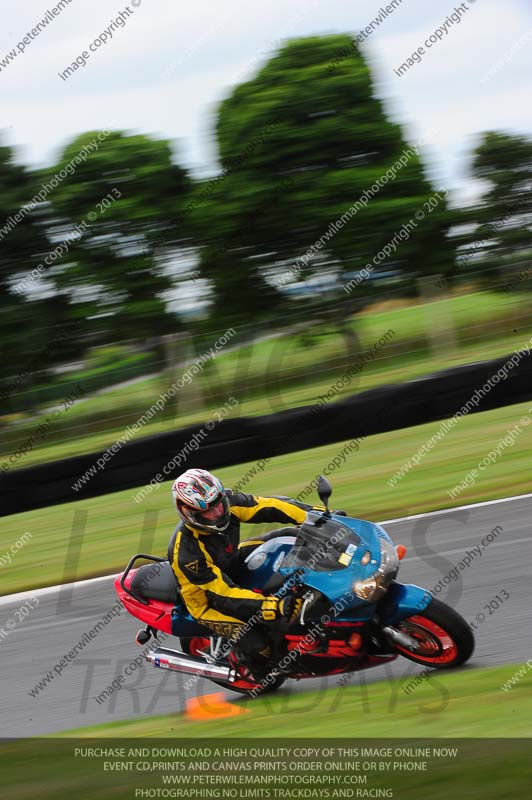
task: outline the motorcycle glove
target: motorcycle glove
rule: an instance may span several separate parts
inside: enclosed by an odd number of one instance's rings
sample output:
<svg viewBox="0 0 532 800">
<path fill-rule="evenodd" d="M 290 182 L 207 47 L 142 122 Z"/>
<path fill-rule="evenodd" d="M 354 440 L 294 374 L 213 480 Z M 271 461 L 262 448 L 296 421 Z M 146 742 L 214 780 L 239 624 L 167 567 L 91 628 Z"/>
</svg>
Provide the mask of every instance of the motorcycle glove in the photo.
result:
<svg viewBox="0 0 532 800">
<path fill-rule="evenodd" d="M 274 597 L 268 597 L 262 602 L 261 609 L 262 617 L 265 622 L 273 622 L 282 620 L 289 624 L 294 623 L 297 619 L 301 610 L 303 602 L 301 598 L 294 597 L 293 595 L 289 595 L 281 599 Z"/>
</svg>

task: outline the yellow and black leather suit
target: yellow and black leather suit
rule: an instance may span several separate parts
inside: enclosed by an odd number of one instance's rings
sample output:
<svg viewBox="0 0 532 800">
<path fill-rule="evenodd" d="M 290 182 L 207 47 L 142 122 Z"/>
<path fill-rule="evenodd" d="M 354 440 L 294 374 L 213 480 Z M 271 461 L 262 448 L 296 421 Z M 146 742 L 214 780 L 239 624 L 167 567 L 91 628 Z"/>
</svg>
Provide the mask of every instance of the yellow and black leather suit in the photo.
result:
<svg viewBox="0 0 532 800">
<path fill-rule="evenodd" d="M 240 522 L 298 524 L 304 523 L 306 512 L 313 507 L 287 498 L 275 497 L 259 497 L 225 489 L 231 511 L 229 524 L 223 534 L 203 532 L 184 523 L 179 524 L 170 541 L 168 552 L 169 560 L 180 587 L 180 592 L 187 608 L 192 617 L 218 634 L 229 638 L 236 634 L 244 622 L 260 611 L 265 596 L 256 592 L 237 586 L 230 577 L 239 560 Z"/>
</svg>

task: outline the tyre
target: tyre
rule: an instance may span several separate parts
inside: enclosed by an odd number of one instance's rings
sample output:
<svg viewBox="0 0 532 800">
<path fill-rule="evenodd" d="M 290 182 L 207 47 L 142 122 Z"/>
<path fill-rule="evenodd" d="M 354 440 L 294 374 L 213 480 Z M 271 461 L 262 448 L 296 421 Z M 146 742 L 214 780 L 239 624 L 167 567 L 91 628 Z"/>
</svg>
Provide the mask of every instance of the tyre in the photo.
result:
<svg viewBox="0 0 532 800">
<path fill-rule="evenodd" d="M 253 679 L 250 674 L 249 680 L 243 674 L 239 679 L 232 683 L 227 683 L 211 679 L 213 683 L 238 693 L 246 695 L 253 693 L 253 696 L 261 696 L 271 693 L 280 687 L 285 681 L 284 677 L 275 678 L 271 683 L 269 682 L 264 686 Z M 187 638 L 183 637 L 179 640 L 182 651 L 188 655 L 201 656 L 201 651 L 208 651 L 210 646 L 210 637 L 196 637 Z"/>
<path fill-rule="evenodd" d="M 255 682 L 252 678 L 249 680 L 241 679 L 232 684 L 225 684 L 219 683 L 219 685 L 223 685 L 225 688 L 243 695 L 250 695 L 253 697 L 257 697 L 272 693 L 282 686 L 285 681 L 285 677 L 279 677 L 274 679 L 272 683 L 269 683 L 264 686 Z"/>
<path fill-rule="evenodd" d="M 453 609 L 437 599 L 433 598 L 425 610 L 421 614 L 416 614 L 401 621 L 396 627 L 418 641 L 418 649 L 414 651 L 396 644 L 394 648 L 405 657 L 417 663 L 438 669 L 455 668 L 466 662 L 470 657 L 474 648 L 474 638 L 471 628 L 461 616 Z"/>
</svg>

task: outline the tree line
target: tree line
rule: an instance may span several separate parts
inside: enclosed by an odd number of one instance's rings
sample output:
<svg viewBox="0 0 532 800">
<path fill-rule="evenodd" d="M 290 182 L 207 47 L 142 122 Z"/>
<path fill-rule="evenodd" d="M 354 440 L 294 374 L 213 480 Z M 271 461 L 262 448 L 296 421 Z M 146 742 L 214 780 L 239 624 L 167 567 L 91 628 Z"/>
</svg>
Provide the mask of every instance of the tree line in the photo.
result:
<svg viewBox="0 0 532 800">
<path fill-rule="evenodd" d="M 23 371 L 46 372 L 52 364 L 80 357 L 93 345 L 119 341 L 154 342 L 188 328 L 187 315 L 170 311 L 169 297 L 207 304 L 201 329 L 214 331 L 228 324 L 247 329 L 289 319 L 302 306 L 297 293 L 286 292 L 312 277 L 327 278 L 337 287 L 350 283 L 435 194 L 418 150 L 407 142 L 400 125 L 390 120 L 376 92 L 368 64 L 355 41 L 345 34 L 302 38 L 286 42 L 251 79 L 235 87 L 217 110 L 214 129 L 218 149 L 219 173 L 207 179 L 198 179 L 177 162 L 170 141 L 123 131 L 90 131 L 76 137 L 63 148 L 55 164 L 37 171 L 19 163 L 14 147 L 0 146 L 0 328 L 3 356 L 0 367 L 3 390 Z M 414 280 L 423 275 L 444 275 L 451 280 L 458 275 L 504 270 L 526 260 L 530 246 L 532 142 L 528 138 L 499 132 L 484 133 L 471 157 L 471 176 L 484 180 L 487 188 L 476 206 L 453 210 L 443 198 L 377 268 L 373 278 L 386 271 Z M 363 297 L 367 281 L 359 280 L 355 294 Z M 317 288 L 315 301 L 324 300 Z"/>
</svg>

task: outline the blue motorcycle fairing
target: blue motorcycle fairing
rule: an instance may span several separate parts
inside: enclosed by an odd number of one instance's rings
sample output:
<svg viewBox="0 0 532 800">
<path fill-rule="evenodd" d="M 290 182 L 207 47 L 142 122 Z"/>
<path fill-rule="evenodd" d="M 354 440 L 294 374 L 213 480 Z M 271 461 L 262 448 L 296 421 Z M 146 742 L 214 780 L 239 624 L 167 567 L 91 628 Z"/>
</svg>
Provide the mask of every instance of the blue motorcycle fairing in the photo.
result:
<svg viewBox="0 0 532 800">
<path fill-rule="evenodd" d="M 239 584 L 244 588 L 261 588 L 279 570 L 286 555 L 294 546 L 296 536 L 286 535 L 269 540 L 256 547 L 246 559 L 238 577 Z"/>
<path fill-rule="evenodd" d="M 186 609 L 185 605 L 181 602 L 174 607 L 171 613 L 171 623 L 172 635 L 179 637 L 193 637 L 197 636 L 208 637 L 211 633 L 208 628 L 196 622 Z"/>
<path fill-rule="evenodd" d="M 404 584 L 393 581 L 389 588 L 387 593 L 379 605 L 379 613 L 381 622 L 385 625 L 395 625 L 402 620 L 409 617 L 420 613 L 425 610 L 431 601 L 433 596 L 429 591 L 413 584 Z"/>
<path fill-rule="evenodd" d="M 333 618 L 341 622 L 354 621 L 369 621 L 375 613 L 375 605 L 377 605 L 381 624 L 386 625 L 394 625 L 402 620 L 419 613 L 426 609 L 432 599 L 431 593 L 413 584 L 403 584 L 393 580 L 385 597 L 377 604 L 372 604 L 359 600 L 359 604 Z"/>
<path fill-rule="evenodd" d="M 283 563 L 295 542 L 295 537 L 290 535 L 274 538 L 256 547 L 246 560 L 239 576 L 239 584 L 247 588 L 261 588 L 276 573 L 287 579 L 298 569 L 302 571 L 301 582 L 327 596 L 334 604 L 345 599 L 346 589 L 350 590 L 354 582 L 371 577 L 381 564 L 381 550 L 380 539 L 384 539 L 393 544 L 391 539 L 381 526 L 361 519 L 332 515 L 331 519 L 354 532 L 360 540 L 350 564 L 341 568 L 327 570 L 321 569 L 314 570 L 307 567 L 284 567 Z M 363 618 L 370 616 L 375 605 L 362 600 L 353 598 Z M 364 565 L 359 562 L 368 550 L 370 554 L 370 561 Z"/>
<path fill-rule="evenodd" d="M 332 515 L 332 519 L 350 529 L 360 537 L 360 543 L 350 564 L 340 569 L 331 571 L 315 570 L 304 568 L 301 580 L 304 584 L 319 591 L 331 600 L 333 605 L 344 600 L 346 595 L 346 590 L 351 590 L 354 583 L 371 577 L 381 564 L 381 547 L 379 541 L 379 537 L 385 538 L 391 542 L 389 536 L 378 526 L 365 520 Z M 372 610 L 375 605 L 354 597 L 353 602 L 361 612 L 364 619 L 366 615 L 359 606 L 365 606 Z M 370 561 L 365 565 L 360 564 L 360 560 L 366 551 L 370 551 Z M 294 570 L 282 567 L 277 571 L 285 577 L 289 577 Z M 368 614 L 369 618 L 373 611 Z"/>
<path fill-rule="evenodd" d="M 376 532 L 378 536 L 384 539 L 393 545 L 394 543 L 388 533 L 379 524 L 375 523 L 370 523 L 373 527 L 374 531 Z"/>
</svg>

